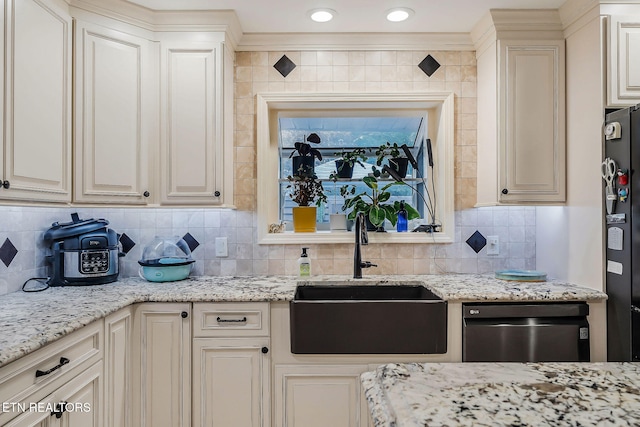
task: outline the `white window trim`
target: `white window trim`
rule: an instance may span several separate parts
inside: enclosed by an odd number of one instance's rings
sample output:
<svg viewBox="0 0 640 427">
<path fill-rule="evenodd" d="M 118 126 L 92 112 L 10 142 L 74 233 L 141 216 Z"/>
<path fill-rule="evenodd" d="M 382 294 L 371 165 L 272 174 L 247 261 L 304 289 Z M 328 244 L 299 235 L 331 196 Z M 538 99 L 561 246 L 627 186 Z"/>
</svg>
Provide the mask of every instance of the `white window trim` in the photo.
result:
<svg viewBox="0 0 640 427">
<path fill-rule="evenodd" d="M 428 134 L 434 146 L 434 174 L 436 178 L 438 205 L 437 216 L 442 225 L 442 232 L 436 233 L 369 233 L 369 242 L 374 243 L 450 243 L 454 241 L 455 232 L 454 209 L 454 94 L 450 92 L 425 93 L 261 93 L 256 95 L 257 113 L 257 235 L 259 244 L 307 244 L 330 243 L 353 243 L 353 232 L 279 233 L 268 233 L 269 224 L 278 223 L 279 197 L 278 179 L 279 175 L 279 159 L 277 127 L 277 113 L 282 110 L 319 109 L 359 109 L 380 106 L 387 108 L 420 108 L 429 111 L 429 125 Z"/>
</svg>

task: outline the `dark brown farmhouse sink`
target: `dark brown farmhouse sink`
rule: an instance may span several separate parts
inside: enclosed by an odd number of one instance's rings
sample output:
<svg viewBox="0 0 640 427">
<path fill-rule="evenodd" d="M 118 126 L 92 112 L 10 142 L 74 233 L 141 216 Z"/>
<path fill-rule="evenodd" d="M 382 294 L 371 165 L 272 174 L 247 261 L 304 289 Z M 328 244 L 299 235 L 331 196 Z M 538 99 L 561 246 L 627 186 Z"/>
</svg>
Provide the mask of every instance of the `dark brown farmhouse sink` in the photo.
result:
<svg viewBox="0 0 640 427">
<path fill-rule="evenodd" d="M 417 285 L 306 285 L 297 287 L 294 299 L 290 304 L 291 352 L 297 354 L 426 354 L 447 353 L 447 303 L 424 287 Z"/>
</svg>

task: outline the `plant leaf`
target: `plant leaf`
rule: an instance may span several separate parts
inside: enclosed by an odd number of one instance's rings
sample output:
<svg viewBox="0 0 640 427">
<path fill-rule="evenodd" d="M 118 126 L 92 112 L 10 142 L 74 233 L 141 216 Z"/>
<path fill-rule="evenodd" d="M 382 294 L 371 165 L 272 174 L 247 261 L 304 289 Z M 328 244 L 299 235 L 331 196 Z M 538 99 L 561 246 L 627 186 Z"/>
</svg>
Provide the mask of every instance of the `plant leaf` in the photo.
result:
<svg viewBox="0 0 640 427">
<path fill-rule="evenodd" d="M 385 191 L 392 186 L 398 185 L 402 185 L 405 184 L 400 182 L 394 181 L 388 184 L 387 184 L 381 188 L 381 191 Z"/>
<path fill-rule="evenodd" d="M 311 133 L 307 138 L 307 141 L 313 143 L 320 143 L 321 141 L 320 137 L 315 133 Z"/>
<path fill-rule="evenodd" d="M 377 180 L 374 177 L 366 176 L 362 178 L 363 181 L 368 187 L 374 189 L 372 190 L 377 190 L 378 186 Z"/>
<path fill-rule="evenodd" d="M 378 201 L 380 203 L 382 203 L 388 200 L 391 196 L 392 195 L 388 192 L 382 192 L 379 194 Z"/>
<path fill-rule="evenodd" d="M 385 213 L 384 209 L 378 206 L 371 206 L 368 216 L 371 223 L 377 227 L 379 227 L 384 223 L 385 217 Z"/>
<path fill-rule="evenodd" d="M 393 206 L 389 205 L 384 205 L 383 207 L 385 214 L 386 218 L 390 221 L 393 226 L 395 226 L 397 221 L 397 215 L 396 210 Z"/>
<path fill-rule="evenodd" d="M 313 157 L 314 156 L 320 161 L 322 160 L 322 156 L 320 151 L 314 148 L 310 148 L 310 153 Z"/>
<path fill-rule="evenodd" d="M 405 209 L 407 212 L 407 219 L 410 220 L 420 218 L 420 215 L 418 211 L 410 205 L 406 203 L 405 204 Z"/>
</svg>

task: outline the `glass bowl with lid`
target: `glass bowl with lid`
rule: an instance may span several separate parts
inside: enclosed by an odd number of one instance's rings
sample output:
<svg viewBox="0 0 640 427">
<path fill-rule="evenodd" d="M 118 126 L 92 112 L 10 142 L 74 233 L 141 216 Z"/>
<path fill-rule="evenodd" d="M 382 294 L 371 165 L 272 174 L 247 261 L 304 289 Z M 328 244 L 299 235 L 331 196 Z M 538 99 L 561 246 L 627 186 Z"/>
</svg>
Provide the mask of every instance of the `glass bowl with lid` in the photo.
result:
<svg viewBox="0 0 640 427">
<path fill-rule="evenodd" d="M 137 262 L 141 265 L 139 272 L 140 277 L 152 282 L 166 282 L 184 280 L 189 276 L 192 266 L 195 261 L 191 255 L 191 251 L 185 240 L 177 236 L 156 236 L 153 240 L 144 247 L 141 259 Z"/>
</svg>

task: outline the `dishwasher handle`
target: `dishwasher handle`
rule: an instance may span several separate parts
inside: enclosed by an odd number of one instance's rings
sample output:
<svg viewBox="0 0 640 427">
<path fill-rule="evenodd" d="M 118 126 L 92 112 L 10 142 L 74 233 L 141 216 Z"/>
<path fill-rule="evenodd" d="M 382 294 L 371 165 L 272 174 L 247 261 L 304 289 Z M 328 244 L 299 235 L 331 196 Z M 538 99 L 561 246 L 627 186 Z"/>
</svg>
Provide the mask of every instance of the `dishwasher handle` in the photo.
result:
<svg viewBox="0 0 640 427">
<path fill-rule="evenodd" d="M 589 315 L 589 305 L 583 302 L 577 303 L 551 303 L 517 304 L 512 303 L 500 304 L 463 304 L 463 319 L 510 318 L 549 317 L 583 317 Z"/>
</svg>

